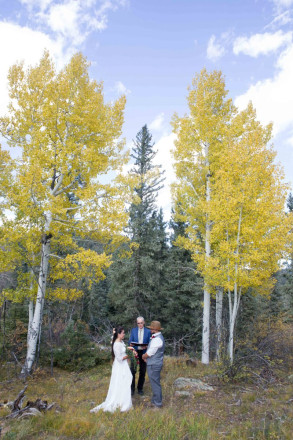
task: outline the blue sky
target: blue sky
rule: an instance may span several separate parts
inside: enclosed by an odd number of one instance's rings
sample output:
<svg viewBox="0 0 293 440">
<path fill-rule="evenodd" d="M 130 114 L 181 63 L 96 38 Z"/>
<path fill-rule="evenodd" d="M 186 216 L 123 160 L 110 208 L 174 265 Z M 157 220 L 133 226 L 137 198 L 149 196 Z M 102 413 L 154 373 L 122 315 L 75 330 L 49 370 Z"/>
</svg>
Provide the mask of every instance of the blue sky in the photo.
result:
<svg viewBox="0 0 293 440">
<path fill-rule="evenodd" d="M 221 69 L 226 78 L 226 84 L 235 103 L 242 109 L 251 98 L 262 123 L 274 122 L 274 142 L 278 160 L 284 167 L 286 180 L 292 185 L 293 179 L 293 34 L 293 0 L 92 0 L 0 0 L 0 36 L 1 40 L 0 91 L 0 113 L 4 113 L 7 100 L 6 76 L 9 66 L 22 58 L 27 64 L 35 64 L 41 56 L 44 48 L 48 48 L 60 68 L 75 51 L 82 51 L 91 62 L 90 73 L 93 78 L 104 81 L 105 100 L 113 100 L 123 93 L 127 96 L 124 131 L 128 147 L 132 146 L 132 140 L 143 125 L 147 122 L 158 150 L 157 160 L 166 170 L 166 185 L 159 198 L 159 204 L 164 206 L 167 218 L 170 207 L 169 183 L 175 178 L 172 171 L 170 151 L 173 145 L 174 136 L 171 132 L 170 121 L 174 112 L 182 115 L 188 111 L 186 103 L 187 88 L 195 74 L 205 67 L 209 70 Z"/>
</svg>

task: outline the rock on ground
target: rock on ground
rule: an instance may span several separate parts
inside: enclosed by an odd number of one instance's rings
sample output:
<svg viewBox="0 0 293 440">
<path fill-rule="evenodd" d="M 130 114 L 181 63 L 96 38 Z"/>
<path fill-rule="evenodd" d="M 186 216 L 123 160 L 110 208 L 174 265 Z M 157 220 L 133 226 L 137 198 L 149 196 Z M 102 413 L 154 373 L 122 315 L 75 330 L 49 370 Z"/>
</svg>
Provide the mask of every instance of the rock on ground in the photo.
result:
<svg viewBox="0 0 293 440">
<path fill-rule="evenodd" d="M 193 378 L 189 378 L 179 377 L 174 382 L 174 387 L 180 389 L 194 389 L 204 391 L 212 391 L 215 389 L 214 388 L 198 379 Z"/>
</svg>

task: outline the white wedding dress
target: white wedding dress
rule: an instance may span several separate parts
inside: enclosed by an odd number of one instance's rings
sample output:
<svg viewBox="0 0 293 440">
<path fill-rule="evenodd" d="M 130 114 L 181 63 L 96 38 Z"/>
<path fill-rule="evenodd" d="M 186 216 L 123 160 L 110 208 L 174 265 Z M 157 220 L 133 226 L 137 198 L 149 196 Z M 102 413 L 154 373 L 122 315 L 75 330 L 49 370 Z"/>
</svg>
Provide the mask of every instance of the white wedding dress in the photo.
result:
<svg viewBox="0 0 293 440">
<path fill-rule="evenodd" d="M 90 410 L 90 412 L 96 412 L 102 409 L 105 411 L 114 412 L 117 408 L 121 411 L 128 411 L 132 406 L 131 392 L 132 374 L 129 367 L 127 359 L 122 360 L 126 353 L 126 348 L 124 342 L 120 342 L 116 341 L 114 344 L 113 349 L 115 357 L 112 368 L 112 372 L 107 396 L 105 401 L 101 404 Z"/>
</svg>

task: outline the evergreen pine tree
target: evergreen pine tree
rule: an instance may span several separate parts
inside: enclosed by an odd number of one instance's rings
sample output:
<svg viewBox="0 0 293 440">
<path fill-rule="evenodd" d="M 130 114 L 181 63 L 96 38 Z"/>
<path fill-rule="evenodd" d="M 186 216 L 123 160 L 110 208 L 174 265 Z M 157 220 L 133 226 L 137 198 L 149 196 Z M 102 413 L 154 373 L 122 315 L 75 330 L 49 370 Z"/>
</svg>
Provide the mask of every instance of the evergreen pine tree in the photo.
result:
<svg viewBox="0 0 293 440">
<path fill-rule="evenodd" d="M 167 280 L 165 298 L 166 305 L 163 311 L 164 330 L 164 335 L 172 347 L 172 351 L 174 355 L 181 354 L 184 350 L 195 352 L 200 350 L 202 325 L 202 310 L 203 280 L 196 272 L 195 263 L 192 261 L 190 251 L 174 245 L 173 243 L 179 235 L 184 235 L 185 231 L 185 227 L 184 223 L 171 220 L 170 225 L 172 230 L 171 239 L 171 245 L 166 266 L 166 274 Z"/>
<path fill-rule="evenodd" d="M 293 210 L 293 196 L 291 192 L 290 191 L 287 201 L 287 206 L 289 210 L 289 212 L 292 212 Z"/>
<path fill-rule="evenodd" d="M 154 211 L 149 223 L 149 230 L 152 241 L 152 249 L 151 264 L 148 273 L 148 281 L 151 294 L 151 302 L 148 306 L 148 313 L 145 313 L 149 320 L 163 320 L 162 310 L 166 307 L 167 297 L 166 295 L 168 286 L 168 270 L 167 272 L 169 248 L 166 231 L 166 224 L 164 221 L 162 208 L 158 212 Z"/>
<path fill-rule="evenodd" d="M 131 157 L 135 160 L 132 172 L 138 176 L 138 183 L 134 191 L 139 200 L 131 204 L 128 231 L 131 243 L 135 243 L 131 257 L 122 259 L 117 254 L 109 272 L 111 286 L 109 296 L 110 310 L 114 321 L 126 325 L 130 325 L 138 315 L 144 316 L 146 320 L 156 317 L 159 291 L 162 287 L 162 279 L 163 255 L 166 250 L 166 235 L 162 212 L 157 213 L 155 204 L 158 192 L 162 188 L 163 174 L 159 166 L 152 164 L 156 153 L 153 148 L 152 137 L 146 125 L 137 134 Z"/>
</svg>

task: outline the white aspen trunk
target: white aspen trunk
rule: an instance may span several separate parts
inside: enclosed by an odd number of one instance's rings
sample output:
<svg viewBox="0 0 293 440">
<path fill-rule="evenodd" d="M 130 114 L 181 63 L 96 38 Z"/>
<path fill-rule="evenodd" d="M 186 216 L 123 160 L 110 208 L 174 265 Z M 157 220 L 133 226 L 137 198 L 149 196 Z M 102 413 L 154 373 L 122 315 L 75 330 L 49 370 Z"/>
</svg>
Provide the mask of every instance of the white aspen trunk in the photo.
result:
<svg viewBox="0 0 293 440">
<path fill-rule="evenodd" d="M 204 297 L 203 318 L 202 341 L 202 364 L 209 364 L 209 350 L 210 328 L 210 295 L 207 283 L 204 281 Z M 205 164 L 207 169 L 206 184 L 206 201 L 209 202 L 210 200 L 210 178 L 209 171 L 208 144 L 205 144 L 205 157 L 206 159 Z M 210 222 L 207 216 L 206 225 L 205 248 L 205 252 L 206 260 L 210 255 L 211 250 L 210 247 L 210 233 L 211 227 Z"/>
<path fill-rule="evenodd" d="M 29 337 L 31 329 L 32 321 L 33 323 L 34 306 L 33 300 L 30 300 L 29 303 L 29 318 L 28 329 L 27 340 L 27 344 L 29 344 Z"/>
<path fill-rule="evenodd" d="M 231 293 L 229 290 L 229 337 L 228 352 L 231 365 L 233 363 L 234 343 L 234 333 L 237 314 L 240 302 L 241 292 L 241 287 L 238 293 L 238 263 L 236 259 L 235 267 L 235 271 L 234 292 L 233 305 L 232 302 Z M 242 208 L 241 206 L 238 225 L 237 242 L 236 256 L 238 257 L 239 253 L 240 235 L 241 226 L 242 218 Z"/>
<path fill-rule="evenodd" d="M 234 338 L 234 331 L 236 315 L 235 314 L 235 306 L 237 298 L 237 291 L 236 289 L 236 293 L 234 289 L 234 294 L 233 303 L 232 301 L 231 292 L 228 293 L 230 293 L 231 307 L 229 307 L 229 336 L 228 349 L 228 353 L 231 365 L 233 362 L 233 358 Z"/>
<path fill-rule="evenodd" d="M 204 290 L 204 300 L 203 317 L 203 321 L 202 342 L 202 363 L 205 364 L 209 364 L 209 340 L 210 328 L 209 324 L 210 312 L 210 294 L 205 285 Z"/>
<path fill-rule="evenodd" d="M 33 320 L 34 308 L 34 304 L 32 299 L 30 299 L 29 304 L 29 321 L 28 325 L 27 342 L 27 346 L 29 342 L 30 329 L 31 331 L 31 325 Z M 30 273 L 31 279 L 30 288 L 31 292 L 33 288 L 33 283 L 34 275 L 33 268 L 31 268 Z M 34 256 L 32 260 L 34 263 Z"/>
<path fill-rule="evenodd" d="M 31 373 L 30 372 L 35 359 L 38 339 L 39 335 L 42 312 L 44 301 L 45 294 L 46 290 L 46 286 L 50 249 L 50 239 L 47 235 L 49 232 L 52 219 L 52 216 L 50 212 L 46 212 L 46 221 L 44 231 L 45 231 L 42 242 L 42 249 L 41 262 L 39 274 L 38 285 L 38 289 L 37 296 L 34 313 L 28 337 L 28 341 L 26 361 L 25 365 L 22 371 L 23 374 Z"/>
<path fill-rule="evenodd" d="M 237 285 L 235 282 L 234 292 L 233 305 L 232 304 L 232 300 L 231 298 L 231 303 L 232 309 L 230 313 L 229 324 L 229 340 L 228 349 L 229 359 L 231 364 L 233 363 L 234 347 L 234 334 L 236 319 L 239 307 L 241 295 L 241 291 L 238 292 Z M 230 293 L 229 291 L 230 295 L 231 297 L 231 291 Z"/>
<path fill-rule="evenodd" d="M 220 361 L 221 354 L 222 334 L 222 319 L 223 299 L 223 290 L 222 288 L 218 288 L 216 292 L 216 325 L 217 339 L 216 344 L 217 342 L 216 351 L 216 361 Z"/>
</svg>

